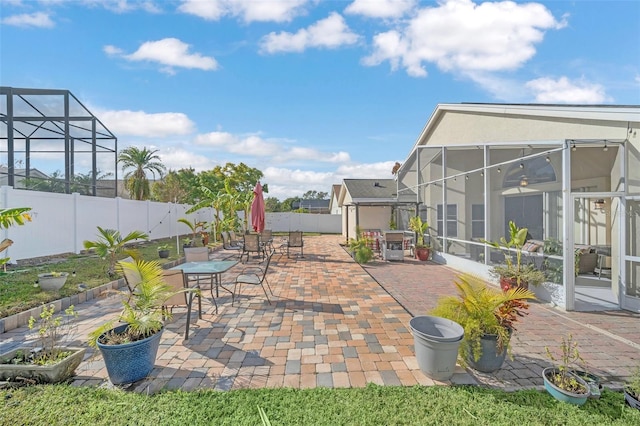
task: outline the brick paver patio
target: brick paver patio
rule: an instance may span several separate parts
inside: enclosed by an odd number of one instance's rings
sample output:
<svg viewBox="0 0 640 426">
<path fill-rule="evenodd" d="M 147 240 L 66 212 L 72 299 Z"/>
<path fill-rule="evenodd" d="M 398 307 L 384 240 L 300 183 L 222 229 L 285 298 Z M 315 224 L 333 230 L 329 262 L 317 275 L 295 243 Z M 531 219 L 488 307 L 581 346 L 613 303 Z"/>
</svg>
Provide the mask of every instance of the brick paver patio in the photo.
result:
<svg viewBox="0 0 640 426">
<path fill-rule="evenodd" d="M 191 390 L 205 388 L 224 390 L 244 388 L 277 387 L 360 387 L 370 383 L 390 385 L 438 384 L 420 372 L 413 350 L 413 338 L 407 326 L 412 315 L 422 315 L 434 306 L 438 295 L 454 293 L 453 281 L 456 272 L 445 266 L 408 259 L 404 262 L 384 262 L 378 259 L 363 268 L 354 262 L 339 244 L 342 236 L 305 236 L 304 258 L 292 259 L 275 254 L 268 278 L 275 295 L 270 306 L 259 287 L 246 287 L 239 301 L 232 308 L 230 296 L 222 291 L 217 316 L 211 301 L 203 300 L 203 319 L 196 321 L 194 316 L 189 340 L 183 340 L 185 314 L 178 311 L 164 332 L 154 370 L 147 379 L 132 385 L 130 389 L 141 392 L 154 392 L 161 389 Z M 522 320 L 513 341 L 515 358 L 494 374 L 481 374 L 458 367 L 450 383 L 476 383 L 506 389 L 541 387 L 540 371 L 549 364 L 544 355 L 544 345 L 555 346 L 567 332 L 572 332 L 593 372 L 607 378 L 607 386 L 618 387 L 640 361 L 640 335 L 637 331 L 639 316 L 621 311 L 602 313 L 568 313 L 537 303 L 532 306 L 530 315 Z M 80 320 L 76 344 L 86 345 L 86 335 L 98 324 L 115 315 L 121 306 L 115 298 L 101 298 L 78 305 Z M 89 352 L 77 371 L 73 385 L 108 385 L 106 370 L 100 356 Z M 28 330 L 23 327 L 1 334 L 0 351 L 29 339 Z M 224 281 L 231 282 L 244 265 L 238 265 L 224 275 Z M 224 257 L 228 253 L 217 251 L 215 257 Z"/>
</svg>

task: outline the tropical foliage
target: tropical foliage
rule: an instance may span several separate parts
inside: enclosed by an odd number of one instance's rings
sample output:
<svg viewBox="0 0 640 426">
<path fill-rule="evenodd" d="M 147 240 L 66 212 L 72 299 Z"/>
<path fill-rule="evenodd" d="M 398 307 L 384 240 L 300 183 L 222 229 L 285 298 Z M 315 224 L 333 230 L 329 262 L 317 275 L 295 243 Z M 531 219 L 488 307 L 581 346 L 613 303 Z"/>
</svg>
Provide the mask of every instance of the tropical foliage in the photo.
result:
<svg viewBox="0 0 640 426">
<path fill-rule="evenodd" d="M 165 302 L 174 294 L 186 291 L 199 291 L 195 289 L 186 289 L 175 292 L 164 280 L 162 267 L 158 261 L 146 261 L 135 257 L 133 262 L 118 262 L 119 271 L 124 275 L 127 270 L 134 274 L 139 275 L 140 279 L 133 291 L 118 292 L 123 296 L 123 309 L 117 318 L 102 325 L 89 334 L 89 345 L 96 348 L 99 337 L 106 333 L 103 344 L 119 344 L 133 342 L 151 336 L 162 329 L 164 319 L 170 317 L 170 312 L 163 309 Z M 117 325 L 127 324 L 127 332 L 118 334 L 110 331 Z"/>
<path fill-rule="evenodd" d="M 18 208 L 12 208 L 0 209 L 0 229 L 6 229 L 14 225 L 21 226 L 32 220 L 30 213 L 31 208 L 25 207 L 20 207 Z M 0 240 L 0 252 L 4 251 L 13 244 L 13 241 L 9 239 Z M 0 265 L 5 265 L 11 258 L 0 258 Z"/>
<path fill-rule="evenodd" d="M 460 324 L 464 329 L 464 339 L 459 348 L 460 360 L 464 365 L 471 355 L 476 362 L 482 354 L 480 339 L 485 334 L 497 335 L 499 351 L 509 347 L 510 335 L 515 329 L 515 323 L 524 315 L 529 306 L 525 299 L 535 299 L 535 295 L 529 290 L 522 288 L 512 288 L 505 292 L 490 287 L 479 277 L 468 274 L 461 274 L 455 282 L 458 295 L 442 297 L 438 300 L 436 308 L 431 311 L 431 315 L 447 318 Z"/>
<path fill-rule="evenodd" d="M 415 216 L 410 218 L 409 225 L 409 229 L 415 232 L 417 236 L 416 244 L 416 248 L 421 248 L 428 247 L 424 241 L 424 234 L 427 232 L 429 224 L 425 221 L 423 222 L 421 216 Z"/>
<path fill-rule="evenodd" d="M 148 150 L 147 148 L 139 149 L 136 147 L 128 147 L 120 152 L 118 157 L 118 161 L 122 166 L 122 170 L 126 172 L 124 176 L 126 187 L 130 194 L 132 199 L 139 200 L 145 200 L 149 198 L 150 194 L 150 184 L 146 174 L 150 172 L 155 179 L 156 173 L 161 178 L 167 168 L 159 161 L 160 157 L 155 153 L 159 150 Z"/>
<path fill-rule="evenodd" d="M 104 229 L 98 226 L 98 239 L 94 241 L 84 240 L 84 248 L 88 250 L 94 249 L 96 254 L 103 259 L 108 259 L 109 263 L 107 273 L 110 277 L 115 275 L 115 270 L 117 255 L 124 250 L 126 244 L 141 239 L 147 240 L 149 235 L 141 231 L 133 231 L 123 237 L 119 231 L 111 229 Z"/>
</svg>

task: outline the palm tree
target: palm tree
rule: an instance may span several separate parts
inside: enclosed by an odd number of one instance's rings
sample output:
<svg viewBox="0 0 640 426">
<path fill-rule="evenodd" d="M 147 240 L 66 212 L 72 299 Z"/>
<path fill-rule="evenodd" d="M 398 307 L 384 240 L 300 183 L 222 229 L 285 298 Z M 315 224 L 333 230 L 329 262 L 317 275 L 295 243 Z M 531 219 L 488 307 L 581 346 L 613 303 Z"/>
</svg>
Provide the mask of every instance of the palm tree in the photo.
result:
<svg viewBox="0 0 640 426">
<path fill-rule="evenodd" d="M 148 235 L 141 231 L 133 231 L 123 237 L 119 231 L 111 229 L 104 229 L 98 226 L 99 235 L 97 240 L 93 241 L 86 240 L 83 244 L 86 250 L 94 249 L 97 255 L 104 259 L 108 259 L 109 263 L 109 267 L 107 273 L 110 277 L 115 275 L 116 259 L 117 254 L 124 250 L 126 244 L 134 241 L 138 239 L 148 240 Z"/>
<path fill-rule="evenodd" d="M 126 187 L 131 195 L 132 199 L 139 200 L 144 200 L 149 198 L 150 192 L 150 184 L 145 172 L 149 171 L 155 178 L 156 172 L 161 178 L 166 170 L 166 167 L 159 161 L 160 157 L 155 153 L 159 150 L 148 150 L 146 147 L 141 150 L 135 147 L 128 147 L 120 152 L 118 158 L 118 162 L 122 164 L 122 171 L 133 168 L 135 170 L 129 170 L 124 176 L 126 183 Z"/>
</svg>

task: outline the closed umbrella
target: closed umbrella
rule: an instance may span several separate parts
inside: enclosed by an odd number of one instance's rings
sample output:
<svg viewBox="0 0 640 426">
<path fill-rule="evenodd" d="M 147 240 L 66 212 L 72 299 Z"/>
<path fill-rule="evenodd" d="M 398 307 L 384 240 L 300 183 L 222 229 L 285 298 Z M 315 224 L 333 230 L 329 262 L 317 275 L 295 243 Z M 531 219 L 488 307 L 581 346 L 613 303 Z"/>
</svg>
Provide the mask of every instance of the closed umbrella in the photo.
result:
<svg viewBox="0 0 640 426">
<path fill-rule="evenodd" d="M 251 220 L 254 231 L 259 232 L 263 232 L 265 225 L 265 209 L 262 188 L 261 183 L 258 181 L 253 191 L 254 193 L 254 198 L 252 202 L 251 209 Z"/>
</svg>

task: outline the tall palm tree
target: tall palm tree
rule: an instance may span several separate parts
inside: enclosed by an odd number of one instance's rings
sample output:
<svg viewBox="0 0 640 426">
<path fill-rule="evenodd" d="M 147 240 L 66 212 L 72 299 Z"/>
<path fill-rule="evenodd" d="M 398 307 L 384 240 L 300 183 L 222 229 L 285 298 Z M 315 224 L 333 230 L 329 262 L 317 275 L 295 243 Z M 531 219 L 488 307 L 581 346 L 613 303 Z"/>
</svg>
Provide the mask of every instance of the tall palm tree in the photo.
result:
<svg viewBox="0 0 640 426">
<path fill-rule="evenodd" d="M 133 169 L 126 172 L 124 176 L 126 183 L 126 187 L 133 199 L 140 200 L 148 199 L 150 194 L 150 184 L 145 172 L 149 172 L 153 175 L 155 180 L 156 172 L 161 178 L 166 170 L 166 167 L 159 161 L 160 157 L 155 153 L 159 150 L 148 150 L 146 147 L 141 150 L 135 147 L 128 147 L 120 152 L 118 158 L 118 162 L 122 164 L 123 173 L 127 169 Z"/>
</svg>

